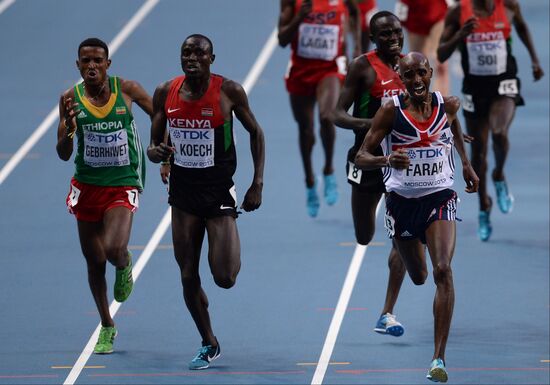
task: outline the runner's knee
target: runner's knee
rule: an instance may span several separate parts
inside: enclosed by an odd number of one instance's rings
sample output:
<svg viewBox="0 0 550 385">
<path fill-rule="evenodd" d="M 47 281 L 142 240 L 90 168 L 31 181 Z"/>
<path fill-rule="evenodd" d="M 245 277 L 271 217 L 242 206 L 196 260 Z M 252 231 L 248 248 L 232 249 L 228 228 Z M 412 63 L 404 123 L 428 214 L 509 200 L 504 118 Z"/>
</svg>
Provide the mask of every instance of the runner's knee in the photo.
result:
<svg viewBox="0 0 550 385">
<path fill-rule="evenodd" d="M 356 230 L 355 235 L 356 233 L 356 239 L 358 244 L 363 245 L 368 245 L 372 240 L 374 233 L 375 232 L 369 231 L 371 232 L 360 231 Z"/>
<path fill-rule="evenodd" d="M 422 285 L 424 284 L 426 280 L 428 275 L 427 271 L 423 270 L 422 271 L 414 272 L 409 272 L 409 275 L 411 279 L 415 285 Z"/>
<path fill-rule="evenodd" d="M 215 274 L 214 276 L 214 280 L 217 286 L 222 287 L 220 288 L 228 289 L 234 286 L 236 282 L 236 274 L 224 273 L 222 274 Z"/>
<path fill-rule="evenodd" d="M 439 262 L 434 268 L 433 274 L 435 283 L 437 284 L 441 283 L 443 284 L 447 284 L 452 282 L 452 270 L 449 263 L 443 262 Z"/>
</svg>

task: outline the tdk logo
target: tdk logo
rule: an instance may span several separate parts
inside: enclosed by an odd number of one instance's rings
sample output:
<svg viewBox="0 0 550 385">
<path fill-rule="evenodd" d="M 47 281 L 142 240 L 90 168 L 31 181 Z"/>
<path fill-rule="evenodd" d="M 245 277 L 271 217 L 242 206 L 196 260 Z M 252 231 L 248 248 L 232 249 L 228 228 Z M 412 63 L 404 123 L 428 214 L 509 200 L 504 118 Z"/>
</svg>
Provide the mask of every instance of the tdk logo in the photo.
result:
<svg viewBox="0 0 550 385">
<path fill-rule="evenodd" d="M 122 136 L 122 131 L 117 132 L 112 134 L 100 135 L 89 133 L 87 137 L 90 142 L 104 143 L 107 144 L 111 143 L 115 143 L 119 141 L 123 141 L 124 139 Z"/>
<path fill-rule="evenodd" d="M 426 159 L 442 157 L 443 155 L 443 149 L 441 148 L 422 148 L 424 149 L 419 149 L 409 150 L 408 153 L 410 159 Z"/>
<path fill-rule="evenodd" d="M 211 135 L 210 137 L 211 132 L 210 131 L 194 130 L 175 130 L 171 133 L 176 139 L 199 140 L 211 140 Z"/>
</svg>

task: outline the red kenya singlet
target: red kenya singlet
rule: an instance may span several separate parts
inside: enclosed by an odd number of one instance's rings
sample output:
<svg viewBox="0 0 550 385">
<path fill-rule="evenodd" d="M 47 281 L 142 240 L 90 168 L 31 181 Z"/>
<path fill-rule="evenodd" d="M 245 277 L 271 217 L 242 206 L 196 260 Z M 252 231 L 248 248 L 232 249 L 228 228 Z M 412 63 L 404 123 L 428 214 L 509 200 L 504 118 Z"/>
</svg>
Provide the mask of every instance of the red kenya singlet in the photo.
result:
<svg viewBox="0 0 550 385">
<path fill-rule="evenodd" d="M 233 139 L 232 114 L 226 122 L 223 113 L 220 101 L 221 87 L 224 80 L 222 76 L 211 74 L 208 90 L 199 100 L 181 100 L 179 93 L 186 76 L 179 76 L 172 81 L 165 105 L 165 111 L 167 119 L 171 142 L 175 149 L 171 172 L 171 182 L 190 184 L 216 184 L 227 183 L 231 181 L 236 168 L 236 153 Z"/>
</svg>

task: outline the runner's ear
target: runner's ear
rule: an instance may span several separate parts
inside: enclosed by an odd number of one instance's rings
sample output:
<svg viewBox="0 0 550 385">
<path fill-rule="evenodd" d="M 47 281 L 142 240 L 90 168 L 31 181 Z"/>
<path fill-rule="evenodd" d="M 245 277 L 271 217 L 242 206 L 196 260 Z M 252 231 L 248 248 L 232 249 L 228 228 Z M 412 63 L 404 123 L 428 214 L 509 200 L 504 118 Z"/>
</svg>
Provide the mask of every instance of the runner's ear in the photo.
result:
<svg viewBox="0 0 550 385">
<path fill-rule="evenodd" d="M 211 56 L 210 63 L 212 64 L 214 62 L 215 58 L 215 54 L 212 54 Z"/>
</svg>

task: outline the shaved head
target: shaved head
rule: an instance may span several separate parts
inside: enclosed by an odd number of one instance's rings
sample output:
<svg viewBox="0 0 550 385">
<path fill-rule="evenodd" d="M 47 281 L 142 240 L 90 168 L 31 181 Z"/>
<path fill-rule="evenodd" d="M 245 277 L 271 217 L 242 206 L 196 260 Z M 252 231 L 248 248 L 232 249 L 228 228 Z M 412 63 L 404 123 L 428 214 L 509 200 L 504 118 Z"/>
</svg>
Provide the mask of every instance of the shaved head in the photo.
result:
<svg viewBox="0 0 550 385">
<path fill-rule="evenodd" d="M 425 55 L 419 52 L 410 52 L 400 59 L 400 68 L 404 67 L 408 67 L 414 64 L 422 65 L 428 68 L 430 68 L 430 66 L 429 61 Z"/>
</svg>

